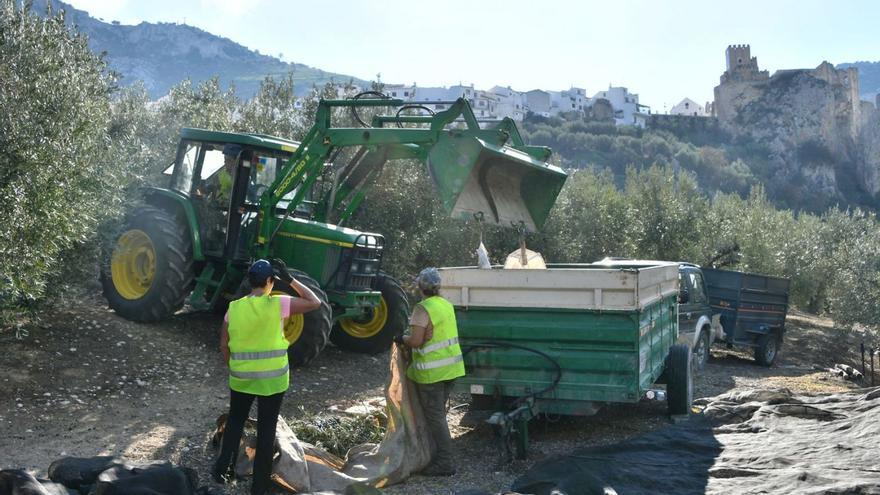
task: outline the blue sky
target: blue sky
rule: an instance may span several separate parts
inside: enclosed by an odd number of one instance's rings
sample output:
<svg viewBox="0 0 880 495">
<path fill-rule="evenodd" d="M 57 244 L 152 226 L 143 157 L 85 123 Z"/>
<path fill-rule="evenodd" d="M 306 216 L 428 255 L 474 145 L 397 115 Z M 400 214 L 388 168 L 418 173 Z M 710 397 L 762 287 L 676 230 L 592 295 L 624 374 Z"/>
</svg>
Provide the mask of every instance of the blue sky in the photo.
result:
<svg viewBox="0 0 880 495">
<path fill-rule="evenodd" d="M 687 96 L 701 103 L 712 99 L 712 90 L 724 68 L 724 50 L 728 44 L 749 44 L 763 69 L 815 67 L 825 59 L 835 64 L 863 60 L 880 61 L 880 1 L 750 0 L 718 1 L 565 1 L 549 0 L 461 1 L 337 0 L 333 2 L 255 0 L 69 0 L 75 6 L 101 18 L 131 24 L 142 22 L 183 22 L 226 37 L 261 52 L 332 71 L 372 80 L 380 72 L 384 82 L 416 82 L 422 86 L 472 83 L 483 89 L 499 83 L 520 90 L 584 87 L 590 95 L 611 85 L 627 87 L 659 113 Z"/>
</svg>

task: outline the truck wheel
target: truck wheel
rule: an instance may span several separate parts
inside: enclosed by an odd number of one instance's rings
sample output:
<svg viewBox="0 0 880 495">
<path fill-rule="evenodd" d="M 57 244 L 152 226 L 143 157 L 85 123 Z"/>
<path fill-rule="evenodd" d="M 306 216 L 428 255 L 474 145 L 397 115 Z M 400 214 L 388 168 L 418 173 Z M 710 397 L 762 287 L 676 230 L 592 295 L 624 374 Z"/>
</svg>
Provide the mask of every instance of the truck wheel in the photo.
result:
<svg viewBox="0 0 880 495">
<path fill-rule="evenodd" d="M 194 278 L 191 240 L 186 226 L 179 222 L 175 215 L 161 209 L 147 206 L 136 210 L 129 215 L 125 227 L 121 232 L 109 257 L 102 263 L 101 280 L 104 295 L 113 310 L 126 319 L 142 322 L 155 322 L 169 317 L 183 306 L 187 294 L 191 291 Z"/>
<path fill-rule="evenodd" d="M 687 346 L 678 344 L 671 347 L 666 359 L 665 369 L 667 376 L 667 402 L 669 415 L 684 415 L 689 414 L 693 398 L 693 385 L 690 361 L 690 351 Z"/>
<path fill-rule="evenodd" d="M 326 294 L 321 288 L 318 282 L 305 273 L 297 270 L 290 269 L 289 273 L 304 285 L 314 292 L 321 301 L 321 307 L 308 313 L 291 315 L 287 320 L 283 329 L 285 336 L 289 343 L 288 352 L 288 358 L 290 366 L 303 366 L 318 356 L 327 344 L 331 328 L 332 316 L 332 310 L 328 304 Z M 290 285 L 282 283 L 276 283 L 272 294 L 285 294 L 295 297 L 301 297 Z M 243 283 L 249 285 L 246 277 Z"/>
<path fill-rule="evenodd" d="M 772 366 L 778 356 L 779 346 L 779 339 L 776 334 L 771 332 L 765 335 L 758 340 L 758 345 L 754 350 L 754 356 L 757 363 L 768 367 Z"/>
<path fill-rule="evenodd" d="M 406 294 L 395 279 L 385 273 L 379 273 L 376 289 L 382 293 L 380 304 L 359 318 L 343 318 L 337 321 L 331 334 L 331 340 L 336 346 L 350 351 L 373 354 L 387 351 L 390 347 L 395 336 L 403 333 L 408 326 L 409 304 Z"/>
<path fill-rule="evenodd" d="M 702 371 L 709 357 L 709 328 L 703 328 L 700 332 L 699 336 L 693 350 L 692 357 L 693 371 Z"/>
</svg>

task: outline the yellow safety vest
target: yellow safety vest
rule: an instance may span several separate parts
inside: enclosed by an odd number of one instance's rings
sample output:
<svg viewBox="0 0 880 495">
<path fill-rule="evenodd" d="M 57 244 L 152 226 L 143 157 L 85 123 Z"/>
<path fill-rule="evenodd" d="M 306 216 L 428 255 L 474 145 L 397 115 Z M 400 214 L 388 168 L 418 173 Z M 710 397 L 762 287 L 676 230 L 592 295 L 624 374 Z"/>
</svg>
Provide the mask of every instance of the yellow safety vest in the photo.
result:
<svg viewBox="0 0 880 495">
<path fill-rule="evenodd" d="M 269 295 L 256 297 L 245 297 L 230 303 L 228 312 L 229 320 L 228 324 L 230 359 L 229 364 L 229 385 L 232 390 L 262 396 L 268 396 L 287 391 L 289 384 L 288 343 L 284 338 L 280 316 L 281 304 L 279 297 Z"/>
<path fill-rule="evenodd" d="M 413 360 L 407 371 L 407 376 L 412 380 L 418 383 L 427 384 L 454 379 L 465 375 L 465 371 L 462 353 L 459 345 L 457 327 L 454 309 L 451 303 L 438 296 L 432 296 L 419 303 L 427 312 L 433 327 L 433 333 L 432 338 L 419 347 L 413 349 Z"/>
</svg>

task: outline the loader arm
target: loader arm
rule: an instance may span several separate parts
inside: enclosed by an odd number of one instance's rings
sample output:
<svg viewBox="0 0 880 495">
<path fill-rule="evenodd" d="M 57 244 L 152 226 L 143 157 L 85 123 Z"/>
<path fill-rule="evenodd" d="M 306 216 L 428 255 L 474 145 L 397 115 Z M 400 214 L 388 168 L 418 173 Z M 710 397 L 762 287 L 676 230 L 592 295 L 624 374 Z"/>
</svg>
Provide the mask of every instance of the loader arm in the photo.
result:
<svg viewBox="0 0 880 495">
<path fill-rule="evenodd" d="M 315 218 L 321 221 L 344 221 L 350 217 L 363 200 L 370 184 L 389 159 L 416 159 L 426 164 L 445 208 L 454 217 L 469 219 L 482 212 L 488 222 L 506 226 L 516 225 L 534 231 L 543 224 L 566 178 L 564 170 L 545 162 L 550 156 L 549 148 L 526 146 L 513 120 L 505 119 L 493 127 L 482 129 L 466 99 L 438 103 L 450 104 L 447 110 L 428 115 L 380 115 L 373 118 L 371 126 L 358 128 L 332 126 L 333 108 L 395 107 L 403 110 L 416 104 L 397 99 L 379 98 L 372 99 L 320 100 L 315 123 L 262 197 L 260 204 L 260 232 L 258 238 L 261 254 L 267 253 L 277 224 L 275 220 L 277 204 L 295 190 L 286 208 L 290 211 L 300 205 L 321 175 L 328 159 L 341 148 L 354 147 L 359 148 L 350 163 L 338 171 L 330 189 L 318 200 Z M 420 127 L 400 127 L 404 123 L 424 124 Z"/>
</svg>

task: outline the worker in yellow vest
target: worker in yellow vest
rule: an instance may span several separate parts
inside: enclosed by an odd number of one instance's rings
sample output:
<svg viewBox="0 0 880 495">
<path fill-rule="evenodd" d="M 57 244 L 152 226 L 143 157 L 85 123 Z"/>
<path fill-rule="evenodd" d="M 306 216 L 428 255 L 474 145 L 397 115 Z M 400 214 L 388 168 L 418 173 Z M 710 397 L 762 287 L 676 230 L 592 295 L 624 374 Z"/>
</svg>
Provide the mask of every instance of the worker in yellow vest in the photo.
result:
<svg viewBox="0 0 880 495">
<path fill-rule="evenodd" d="M 420 473 L 429 476 L 447 476 L 455 474 L 451 437 L 446 416 L 447 402 L 455 379 L 465 375 L 463 357 L 458 341 L 458 333 L 454 309 L 451 303 L 439 296 L 441 279 L 437 268 L 426 268 L 419 273 L 416 281 L 424 299 L 414 307 L 410 322 L 410 333 L 395 338 L 397 344 L 412 348 L 412 361 L 407 370 L 407 376 L 416 384 L 419 400 L 424 413 L 428 429 L 436 445 L 436 452 L 431 463 Z"/>
<path fill-rule="evenodd" d="M 231 302 L 221 329 L 220 348 L 229 368 L 230 408 L 223 437 L 221 451 L 211 472 L 215 481 L 224 483 L 230 474 L 230 465 L 235 461 L 244 425 L 253 402 L 257 399 L 257 441 L 253 472 L 251 495 L 263 495 L 269 488 L 277 420 L 284 394 L 289 385 L 288 342 L 284 339 L 283 328 L 284 320 L 294 314 L 311 312 L 321 305 L 320 299 L 307 287 L 292 277 L 282 262 L 276 261 L 275 266 L 266 260 L 258 260 L 249 267 L 248 277 L 252 290 L 249 295 Z M 275 282 L 289 284 L 301 297 L 297 298 L 272 294 Z"/>
</svg>

